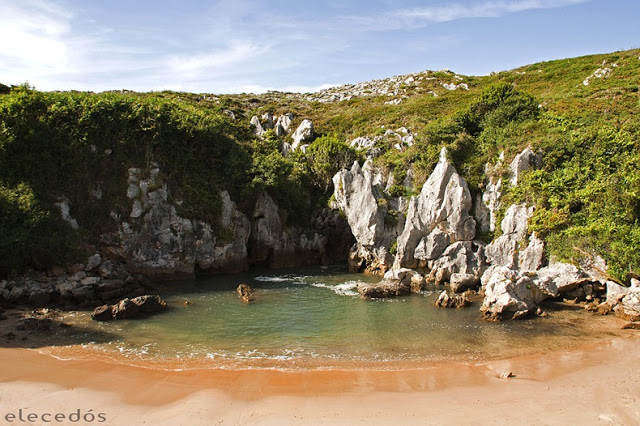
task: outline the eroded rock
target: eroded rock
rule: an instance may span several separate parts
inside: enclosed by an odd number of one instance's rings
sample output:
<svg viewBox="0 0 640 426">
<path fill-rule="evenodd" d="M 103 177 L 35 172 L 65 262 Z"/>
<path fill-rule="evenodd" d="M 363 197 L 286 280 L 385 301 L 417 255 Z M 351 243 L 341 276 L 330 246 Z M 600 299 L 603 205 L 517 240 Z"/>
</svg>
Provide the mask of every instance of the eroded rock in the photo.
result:
<svg viewBox="0 0 640 426">
<path fill-rule="evenodd" d="M 93 320 L 102 321 L 108 321 L 114 319 L 134 319 L 147 317 L 167 310 L 167 304 L 157 295 L 145 295 L 130 299 L 126 298 L 113 305 L 103 305 L 95 308 L 91 315 Z"/>
</svg>

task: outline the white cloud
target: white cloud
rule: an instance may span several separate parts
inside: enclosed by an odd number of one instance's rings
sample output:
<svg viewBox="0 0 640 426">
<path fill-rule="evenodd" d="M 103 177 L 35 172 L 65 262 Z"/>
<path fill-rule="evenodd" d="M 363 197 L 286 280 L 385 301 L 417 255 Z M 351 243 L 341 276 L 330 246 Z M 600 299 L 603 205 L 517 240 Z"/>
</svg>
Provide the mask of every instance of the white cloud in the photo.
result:
<svg viewBox="0 0 640 426">
<path fill-rule="evenodd" d="M 167 61 L 168 63 L 169 71 L 187 77 L 194 78 L 210 72 L 227 68 L 232 65 L 254 60 L 268 52 L 270 48 L 266 45 L 261 45 L 248 41 L 236 41 L 231 42 L 228 46 L 208 52 L 189 55 L 170 56 Z"/>
<path fill-rule="evenodd" d="M 392 30 L 421 28 L 434 23 L 470 18 L 501 16 L 533 9 L 564 7 L 588 0 L 497 0 L 442 2 L 440 6 L 382 10 L 373 6 L 354 15 L 335 13 L 329 8 L 321 12 L 310 10 L 280 10 L 259 1 L 220 0 L 207 10 L 182 15 L 170 28 L 153 26 L 153 22 L 162 13 L 135 22 L 99 15 L 90 3 L 77 0 L 0 0 L 0 83 L 17 84 L 27 81 L 42 90 L 103 90 L 126 88 L 140 91 L 166 89 L 200 92 L 246 92 L 261 93 L 269 90 L 312 92 L 328 87 L 327 81 L 356 81 L 398 73 L 398 63 L 408 72 L 412 71 L 413 57 L 418 51 L 422 56 L 455 44 L 456 40 L 447 35 L 398 39 L 374 32 Z"/>
<path fill-rule="evenodd" d="M 587 0 L 521 0 L 517 1 L 490 1 L 474 5 L 464 5 L 456 3 L 439 6 L 426 7 L 409 9 L 401 9 L 391 12 L 390 16 L 394 18 L 398 18 L 416 23 L 426 23 L 431 22 L 435 23 L 452 21 L 460 19 L 471 18 L 496 17 L 528 10 L 554 8 L 563 7 L 586 2 Z"/>
<path fill-rule="evenodd" d="M 68 66 L 70 58 L 70 46 L 66 38 L 70 32 L 70 22 L 72 15 L 63 8 L 56 4 L 37 0 L 25 0 L 18 5 L 7 2 L 0 2 L 0 62 L 0 75 L 11 80 L 11 83 L 22 82 L 29 72 L 35 70 L 42 74 L 62 71 Z"/>
</svg>

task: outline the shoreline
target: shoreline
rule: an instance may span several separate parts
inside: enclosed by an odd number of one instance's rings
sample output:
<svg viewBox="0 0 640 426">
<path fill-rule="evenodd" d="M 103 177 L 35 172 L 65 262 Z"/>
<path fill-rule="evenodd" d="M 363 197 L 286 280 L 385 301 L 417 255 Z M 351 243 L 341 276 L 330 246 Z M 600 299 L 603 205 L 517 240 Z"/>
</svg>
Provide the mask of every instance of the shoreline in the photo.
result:
<svg viewBox="0 0 640 426">
<path fill-rule="evenodd" d="M 204 369 L 170 370 L 116 363 L 94 358 L 62 360 L 36 349 L 0 348 L 0 392 L 5 410 L 23 408 L 36 411 L 90 409 L 106 413 L 109 424 L 153 422 L 159 424 L 175 424 L 177 420 L 191 424 L 211 424 L 213 419 L 233 424 L 313 424 L 317 422 L 343 424 L 364 420 L 377 425 L 400 420 L 409 424 L 446 424 L 459 422 L 531 424 L 541 420 L 553 424 L 579 421 L 588 424 L 631 424 L 640 420 L 640 372 L 637 365 L 640 354 L 640 335 L 631 331 L 627 336 L 607 338 L 576 349 L 477 362 L 444 361 L 420 367 L 381 370 L 362 364 L 359 369 L 302 370 L 246 369 Z M 503 372 L 511 372 L 516 376 L 507 380 L 499 378 Z"/>
</svg>

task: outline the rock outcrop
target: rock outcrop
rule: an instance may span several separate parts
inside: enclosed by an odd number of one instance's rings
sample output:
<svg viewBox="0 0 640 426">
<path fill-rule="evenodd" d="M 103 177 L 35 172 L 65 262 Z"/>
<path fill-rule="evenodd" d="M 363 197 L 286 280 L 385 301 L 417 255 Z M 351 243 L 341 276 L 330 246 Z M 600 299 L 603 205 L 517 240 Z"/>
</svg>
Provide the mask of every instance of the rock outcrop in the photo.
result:
<svg viewBox="0 0 640 426">
<path fill-rule="evenodd" d="M 389 251 L 390 245 L 399 233 L 400 226 L 404 223 L 404 216 L 400 214 L 389 221 L 390 210 L 394 203 L 387 200 L 388 194 L 384 193 L 383 179 L 381 174 L 375 170 L 371 161 L 367 159 L 362 168 L 356 160 L 350 170 L 342 170 L 333 177 L 335 202 L 334 207 L 343 212 L 346 218 L 356 242 L 350 251 L 349 260 L 350 271 L 357 271 L 382 274 L 391 267 L 393 257 Z"/>
<path fill-rule="evenodd" d="M 67 269 L 56 268 L 48 273 L 36 272 L 27 273 L 23 276 L 0 281 L 0 300 L 10 305 L 25 305 L 37 308 L 48 306 L 61 306 L 66 308 L 83 307 L 88 307 L 106 303 L 112 303 L 126 297 L 135 297 L 145 293 L 144 278 L 138 274 L 132 274 L 127 271 L 123 264 L 102 259 L 101 255 L 97 254 L 90 257 L 86 265 L 80 264 L 73 265 Z"/>
<path fill-rule="evenodd" d="M 413 268 L 427 266 L 428 262 L 439 258 L 451 243 L 465 241 L 472 241 L 475 235 L 475 220 L 469 215 L 472 205 L 472 200 L 467 184 L 457 173 L 446 157 L 446 150 L 442 149 L 440 159 L 435 169 L 423 186 L 419 196 L 412 198 L 409 204 L 404 230 L 397 240 L 398 252 L 394 266 Z"/>
<path fill-rule="evenodd" d="M 132 299 L 126 298 L 113 305 L 103 305 L 95 308 L 91 315 L 92 319 L 99 321 L 109 321 L 115 319 L 131 319 L 144 318 L 167 310 L 167 304 L 157 295 L 144 295 Z"/>
<path fill-rule="evenodd" d="M 308 119 L 304 119 L 295 131 L 292 136 L 293 142 L 291 146 L 292 150 L 295 150 L 301 148 L 301 144 L 306 141 L 310 141 L 314 135 L 314 129 L 312 121 Z"/>
<path fill-rule="evenodd" d="M 435 307 L 452 308 L 463 308 L 467 307 L 471 305 L 471 301 L 464 294 L 460 295 L 459 294 L 449 295 L 445 289 L 439 296 L 435 303 Z"/>
<path fill-rule="evenodd" d="M 240 284 L 236 290 L 236 291 L 240 298 L 244 303 L 249 303 L 255 300 L 254 291 L 255 290 L 248 285 L 246 284 Z"/>
<path fill-rule="evenodd" d="M 119 222 L 119 233 L 111 238 L 114 245 L 113 251 L 126 260 L 130 271 L 152 277 L 160 278 L 191 277 L 197 272 L 212 273 L 245 271 L 250 265 L 257 264 L 272 267 L 293 267 L 302 265 L 326 263 L 326 246 L 331 229 L 301 229 L 294 227 L 286 227 L 282 222 L 278 207 L 271 197 L 265 193 L 259 196 L 250 219 L 240 212 L 227 191 L 221 191 L 222 211 L 220 223 L 214 226 L 206 222 L 188 219 L 180 216 L 176 207 L 168 201 L 168 190 L 159 178 L 159 168 L 154 168 L 144 179 L 140 169 L 130 169 L 128 197 L 132 200 L 132 212 L 128 220 Z M 316 227 L 321 228 L 326 221 Z"/>
<path fill-rule="evenodd" d="M 370 299 L 373 298 L 389 298 L 406 295 L 413 291 L 418 292 L 423 287 L 424 281 L 423 277 L 415 271 L 405 268 L 400 269 L 394 269 L 386 272 L 381 282 L 374 284 L 359 284 L 357 289 L 362 298 Z"/>
</svg>

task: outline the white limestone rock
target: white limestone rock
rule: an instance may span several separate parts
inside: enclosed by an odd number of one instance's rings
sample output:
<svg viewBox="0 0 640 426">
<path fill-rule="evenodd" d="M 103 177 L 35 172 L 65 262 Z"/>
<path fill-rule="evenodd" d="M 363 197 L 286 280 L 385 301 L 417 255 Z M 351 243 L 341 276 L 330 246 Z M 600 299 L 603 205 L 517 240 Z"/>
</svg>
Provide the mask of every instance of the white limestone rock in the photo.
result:
<svg viewBox="0 0 640 426">
<path fill-rule="evenodd" d="M 252 124 L 253 130 L 253 134 L 257 136 L 261 136 L 265 133 L 265 129 L 262 126 L 257 116 L 253 116 L 250 121 L 251 126 Z"/>
<path fill-rule="evenodd" d="M 314 129 L 312 121 L 308 119 L 304 119 L 295 131 L 292 136 L 293 141 L 292 145 L 292 149 L 295 150 L 299 147 L 302 142 L 310 140 L 313 136 L 314 132 Z"/>
<path fill-rule="evenodd" d="M 416 267 L 418 262 L 413 256 L 422 239 L 432 233 L 436 227 L 449 235 L 451 241 L 471 241 L 475 235 L 475 220 L 469 215 L 472 205 L 471 196 L 466 181 L 460 176 L 446 158 L 447 151 L 443 147 L 437 166 L 423 186 L 420 194 L 410 200 L 404 230 L 397 240 L 398 253 L 395 263 L 395 267 Z"/>
<path fill-rule="evenodd" d="M 510 183 L 514 186 L 518 185 L 518 180 L 521 174 L 529 170 L 536 169 L 540 166 L 541 158 L 533 152 L 530 148 L 526 148 L 514 158 L 510 165 L 511 175 L 510 179 Z"/>
</svg>

